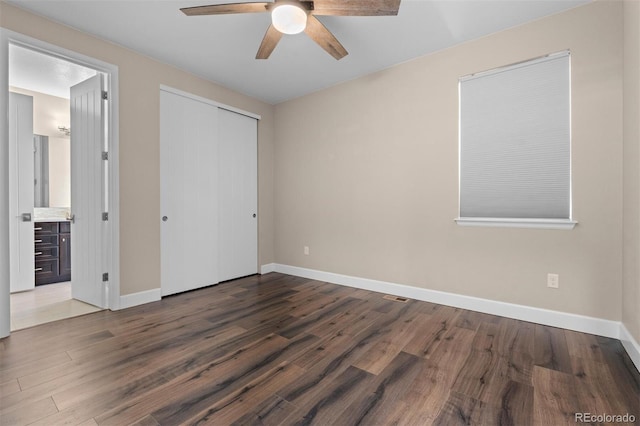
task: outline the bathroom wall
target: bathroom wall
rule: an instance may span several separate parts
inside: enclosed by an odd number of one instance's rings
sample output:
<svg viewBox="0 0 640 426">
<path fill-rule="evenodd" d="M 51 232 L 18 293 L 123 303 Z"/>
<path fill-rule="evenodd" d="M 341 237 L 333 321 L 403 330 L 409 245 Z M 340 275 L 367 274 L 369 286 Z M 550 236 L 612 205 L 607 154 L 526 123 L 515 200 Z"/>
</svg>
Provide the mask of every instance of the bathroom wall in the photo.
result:
<svg viewBox="0 0 640 426">
<path fill-rule="evenodd" d="M 34 134 L 49 136 L 49 182 L 50 188 L 49 201 L 49 207 L 70 207 L 70 138 L 58 130 L 58 126 L 70 127 L 70 103 L 67 99 L 25 89 L 11 86 L 10 91 L 27 95 L 33 97 L 34 107 Z"/>
</svg>

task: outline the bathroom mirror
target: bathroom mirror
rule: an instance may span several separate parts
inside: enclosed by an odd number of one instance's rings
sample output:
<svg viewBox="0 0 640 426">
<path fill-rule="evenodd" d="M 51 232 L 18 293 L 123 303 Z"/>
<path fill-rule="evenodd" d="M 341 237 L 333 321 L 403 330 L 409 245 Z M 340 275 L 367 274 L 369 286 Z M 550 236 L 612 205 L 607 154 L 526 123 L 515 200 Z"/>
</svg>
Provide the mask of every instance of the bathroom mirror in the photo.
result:
<svg viewBox="0 0 640 426">
<path fill-rule="evenodd" d="M 57 137 L 47 136 L 40 134 L 34 134 L 34 208 L 69 208 L 70 204 L 70 140 L 69 136 L 63 137 Z"/>
<path fill-rule="evenodd" d="M 49 189 L 49 145 L 48 136 L 38 135 L 34 135 L 34 207 L 49 207 L 50 192 Z"/>
</svg>

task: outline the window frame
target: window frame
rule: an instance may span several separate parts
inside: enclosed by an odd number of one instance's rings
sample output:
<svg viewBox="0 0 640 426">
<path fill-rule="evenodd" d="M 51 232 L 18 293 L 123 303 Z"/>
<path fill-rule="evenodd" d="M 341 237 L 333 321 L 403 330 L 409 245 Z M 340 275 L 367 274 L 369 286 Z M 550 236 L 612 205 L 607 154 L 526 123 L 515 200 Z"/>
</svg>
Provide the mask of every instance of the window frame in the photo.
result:
<svg viewBox="0 0 640 426">
<path fill-rule="evenodd" d="M 563 229 L 568 230 L 573 229 L 577 223 L 573 218 L 573 193 L 572 189 L 573 175 L 571 153 L 572 144 L 571 123 L 571 54 L 569 50 L 562 51 L 530 59 L 484 71 L 463 76 L 458 79 L 458 199 L 458 217 L 454 219 L 459 226 L 478 226 L 524 228 Z M 569 177 L 568 187 L 569 195 L 569 218 L 539 218 L 517 217 L 471 217 L 461 216 L 462 204 L 462 150 L 463 146 L 462 135 L 463 124 L 462 119 L 462 85 L 466 81 L 484 76 L 489 76 L 563 57 L 569 57 L 569 77 L 569 133 L 568 137 L 569 151 Z"/>
</svg>

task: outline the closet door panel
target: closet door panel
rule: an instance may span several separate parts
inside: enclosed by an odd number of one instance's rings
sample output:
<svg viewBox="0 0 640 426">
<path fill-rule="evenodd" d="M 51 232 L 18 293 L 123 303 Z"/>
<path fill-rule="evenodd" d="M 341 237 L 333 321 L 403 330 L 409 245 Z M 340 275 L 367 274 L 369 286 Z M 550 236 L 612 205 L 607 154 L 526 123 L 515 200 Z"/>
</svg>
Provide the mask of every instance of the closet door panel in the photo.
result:
<svg viewBox="0 0 640 426">
<path fill-rule="evenodd" d="M 257 273 L 257 120 L 238 113 L 220 109 L 219 114 L 219 260 L 219 273 L 220 281 L 228 280 Z"/>
<path fill-rule="evenodd" d="M 160 144 L 161 215 L 160 219 L 161 235 L 161 288 L 164 296 L 213 284 L 219 282 L 218 261 L 218 200 L 219 196 L 218 165 L 218 108 L 196 100 L 161 90 Z"/>
</svg>

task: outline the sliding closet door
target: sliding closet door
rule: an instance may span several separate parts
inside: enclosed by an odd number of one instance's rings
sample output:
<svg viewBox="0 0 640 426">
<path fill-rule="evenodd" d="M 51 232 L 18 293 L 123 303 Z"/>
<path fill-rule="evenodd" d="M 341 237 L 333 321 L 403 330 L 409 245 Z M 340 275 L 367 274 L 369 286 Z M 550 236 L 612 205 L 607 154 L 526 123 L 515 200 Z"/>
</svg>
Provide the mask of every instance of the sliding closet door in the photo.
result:
<svg viewBox="0 0 640 426">
<path fill-rule="evenodd" d="M 165 91 L 160 91 L 160 157 L 161 201 L 161 289 L 164 296 L 213 284 L 218 282 L 218 146 L 218 107 Z"/>
<path fill-rule="evenodd" d="M 220 108 L 219 113 L 219 203 L 219 275 L 220 281 L 232 279 L 257 273 L 257 119 Z"/>
</svg>

